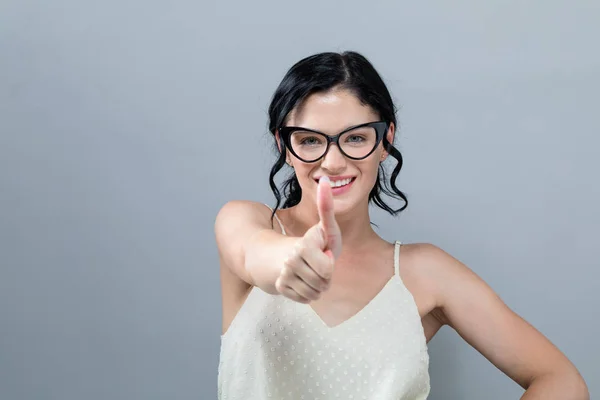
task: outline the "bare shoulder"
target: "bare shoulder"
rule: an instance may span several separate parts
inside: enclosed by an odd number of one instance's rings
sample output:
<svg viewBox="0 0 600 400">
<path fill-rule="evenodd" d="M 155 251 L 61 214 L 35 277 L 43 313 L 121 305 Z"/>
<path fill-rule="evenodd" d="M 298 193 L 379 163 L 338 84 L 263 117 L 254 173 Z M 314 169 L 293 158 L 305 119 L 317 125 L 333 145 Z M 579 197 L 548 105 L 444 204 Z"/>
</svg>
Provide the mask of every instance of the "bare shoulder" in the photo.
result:
<svg viewBox="0 0 600 400">
<path fill-rule="evenodd" d="M 237 236 L 249 233 L 254 230 L 264 228 L 273 228 L 273 222 L 271 218 L 271 209 L 263 203 L 246 200 L 231 200 L 224 204 L 219 210 L 216 216 L 214 227 L 218 247 L 226 246 L 232 236 Z"/>
<path fill-rule="evenodd" d="M 427 282 L 429 289 L 433 290 L 435 283 L 457 268 L 458 260 L 436 245 L 429 243 L 412 243 L 408 244 L 402 244 L 400 254 L 401 273 L 404 277 L 421 282 Z"/>
<path fill-rule="evenodd" d="M 266 205 L 259 202 L 247 200 L 232 200 L 225 203 L 219 210 L 216 216 L 215 225 L 215 230 L 223 229 L 237 222 L 246 222 L 250 221 L 259 222 L 264 222 L 268 219 L 270 219 L 271 211 Z"/>
<path fill-rule="evenodd" d="M 440 281 L 444 282 L 447 279 L 452 277 L 459 280 L 477 278 L 476 274 L 466 265 L 443 249 L 431 243 L 412 243 L 402 245 L 402 253 L 404 257 L 402 266 L 406 274 L 424 279 L 433 283 Z"/>
<path fill-rule="evenodd" d="M 535 379 L 551 378 L 564 383 L 565 387 L 571 386 L 574 393 L 579 393 L 582 398 L 586 398 L 587 388 L 578 371 L 566 356 L 537 329 L 507 306 L 491 287 L 469 267 L 447 252 L 432 244 L 423 243 L 405 246 L 406 274 L 427 283 L 428 293 L 435 295 L 437 319 L 450 326 L 468 343 L 523 388 L 528 388 Z"/>
<path fill-rule="evenodd" d="M 401 247 L 403 253 L 409 258 L 414 261 L 419 261 L 419 266 L 424 267 L 430 267 L 435 265 L 439 265 L 440 262 L 448 262 L 453 257 L 443 249 L 431 243 L 409 243 L 405 244 L 403 243 Z"/>
<path fill-rule="evenodd" d="M 270 208 L 264 204 L 257 202 L 245 200 L 233 200 L 224 204 L 219 210 L 216 216 L 214 226 L 215 237 L 219 255 L 222 276 L 226 282 L 240 280 L 249 285 L 253 283 L 244 268 L 245 248 L 247 242 L 256 232 L 267 229 L 273 229 Z"/>
<path fill-rule="evenodd" d="M 441 302 L 439 289 L 440 285 L 442 272 L 440 270 L 444 268 L 444 251 L 432 244 L 428 243 L 411 243 L 401 245 L 399 265 L 401 277 L 408 290 L 412 293 L 424 323 L 429 322 L 434 323 L 436 328 L 428 333 L 428 340 L 432 337 L 442 325 L 446 323 L 440 310 Z"/>
<path fill-rule="evenodd" d="M 434 299 L 435 307 L 443 311 L 450 312 L 449 307 L 457 300 L 466 302 L 475 298 L 500 300 L 489 284 L 487 283 L 468 266 L 450 253 L 435 244 L 429 243 L 415 243 L 402 246 L 405 258 L 404 269 L 404 274 L 408 275 L 410 279 L 416 280 L 426 287 L 428 292 Z M 445 324 L 451 324 L 450 320 L 446 318 L 446 313 L 440 313 Z"/>
</svg>

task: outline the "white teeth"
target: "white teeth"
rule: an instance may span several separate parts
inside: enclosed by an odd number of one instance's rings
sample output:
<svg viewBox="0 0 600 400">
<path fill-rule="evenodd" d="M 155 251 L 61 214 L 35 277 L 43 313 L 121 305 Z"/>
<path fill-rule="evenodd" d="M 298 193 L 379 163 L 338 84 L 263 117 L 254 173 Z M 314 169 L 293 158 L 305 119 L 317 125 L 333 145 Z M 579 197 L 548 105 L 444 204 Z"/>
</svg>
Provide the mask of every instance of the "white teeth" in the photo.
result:
<svg viewBox="0 0 600 400">
<path fill-rule="evenodd" d="M 352 179 L 350 178 L 346 179 L 337 181 L 330 181 L 331 188 L 332 187 L 339 187 L 344 186 L 350 183 Z"/>
</svg>

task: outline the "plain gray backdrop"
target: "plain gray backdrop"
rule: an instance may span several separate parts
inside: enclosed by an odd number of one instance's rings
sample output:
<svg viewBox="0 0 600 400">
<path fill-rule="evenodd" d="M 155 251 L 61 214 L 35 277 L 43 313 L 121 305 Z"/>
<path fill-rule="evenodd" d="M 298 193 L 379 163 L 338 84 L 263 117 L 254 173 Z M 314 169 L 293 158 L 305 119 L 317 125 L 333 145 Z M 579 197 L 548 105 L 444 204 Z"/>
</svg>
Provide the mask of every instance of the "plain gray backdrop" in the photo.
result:
<svg viewBox="0 0 600 400">
<path fill-rule="evenodd" d="M 108 0 L 101 2 L 66 0 L 45 1 L 3 0 L 0 5 L 0 396 L 3 400 L 42 399 L 215 399 L 221 322 L 219 267 L 213 232 L 215 214 L 228 199 L 248 199 L 273 204 L 267 174 L 275 156 L 267 129 L 267 106 L 275 88 L 291 64 L 314 52 L 356 50 L 367 56 L 379 70 L 400 107 L 398 145 L 406 161 L 397 184 L 409 197 L 409 208 L 397 219 L 373 209 L 373 219 L 384 239 L 434 243 L 466 263 L 498 292 L 508 305 L 548 336 L 580 369 L 594 395 L 600 393 L 598 298 L 598 246 L 600 222 L 598 95 L 600 91 L 600 7 L 598 1 L 344 1 L 174 1 Z M 430 342 L 432 387 L 431 399 L 517 399 L 523 391 L 447 327 Z"/>
</svg>

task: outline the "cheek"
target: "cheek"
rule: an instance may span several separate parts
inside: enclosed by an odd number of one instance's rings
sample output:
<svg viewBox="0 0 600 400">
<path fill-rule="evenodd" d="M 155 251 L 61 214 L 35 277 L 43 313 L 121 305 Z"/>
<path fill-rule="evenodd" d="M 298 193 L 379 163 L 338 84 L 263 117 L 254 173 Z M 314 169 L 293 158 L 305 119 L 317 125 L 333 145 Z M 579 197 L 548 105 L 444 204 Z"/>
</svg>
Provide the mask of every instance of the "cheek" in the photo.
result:
<svg viewBox="0 0 600 400">
<path fill-rule="evenodd" d="M 362 177 L 366 185 L 367 185 L 370 191 L 376 183 L 378 174 L 379 162 L 370 162 L 364 164 L 361 168 Z"/>
<path fill-rule="evenodd" d="M 313 169 L 309 166 L 304 165 L 300 163 L 296 163 L 294 164 L 294 168 L 296 175 L 296 176 L 301 186 L 304 187 L 312 182 Z"/>
<path fill-rule="evenodd" d="M 364 164 L 361 169 L 362 169 L 364 175 L 370 180 L 375 180 L 377 176 L 378 170 L 380 163 L 376 160 L 374 160 Z"/>
</svg>

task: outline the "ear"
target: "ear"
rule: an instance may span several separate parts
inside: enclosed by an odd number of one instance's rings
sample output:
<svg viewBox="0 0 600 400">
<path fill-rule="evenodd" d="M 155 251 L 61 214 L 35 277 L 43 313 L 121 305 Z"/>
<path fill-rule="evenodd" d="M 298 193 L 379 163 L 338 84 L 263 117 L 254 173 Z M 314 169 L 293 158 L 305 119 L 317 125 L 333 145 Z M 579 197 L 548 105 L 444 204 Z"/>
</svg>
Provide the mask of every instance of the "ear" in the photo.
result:
<svg viewBox="0 0 600 400">
<path fill-rule="evenodd" d="M 395 133 L 395 127 L 394 123 L 390 123 L 390 125 L 386 134 L 387 141 L 391 144 L 393 145 L 394 141 Z M 388 157 L 389 153 L 384 149 L 383 148 L 381 159 L 382 162 Z"/>
<path fill-rule="evenodd" d="M 281 138 L 278 130 L 276 130 L 275 135 L 277 146 L 280 152 L 281 153 L 283 146 Z M 289 154 L 286 149 L 286 163 L 291 166 L 292 166 L 291 161 L 289 157 Z"/>
<path fill-rule="evenodd" d="M 280 138 L 279 132 L 277 129 L 275 132 L 275 138 L 279 152 L 281 153 L 282 149 L 281 136 Z"/>
</svg>

